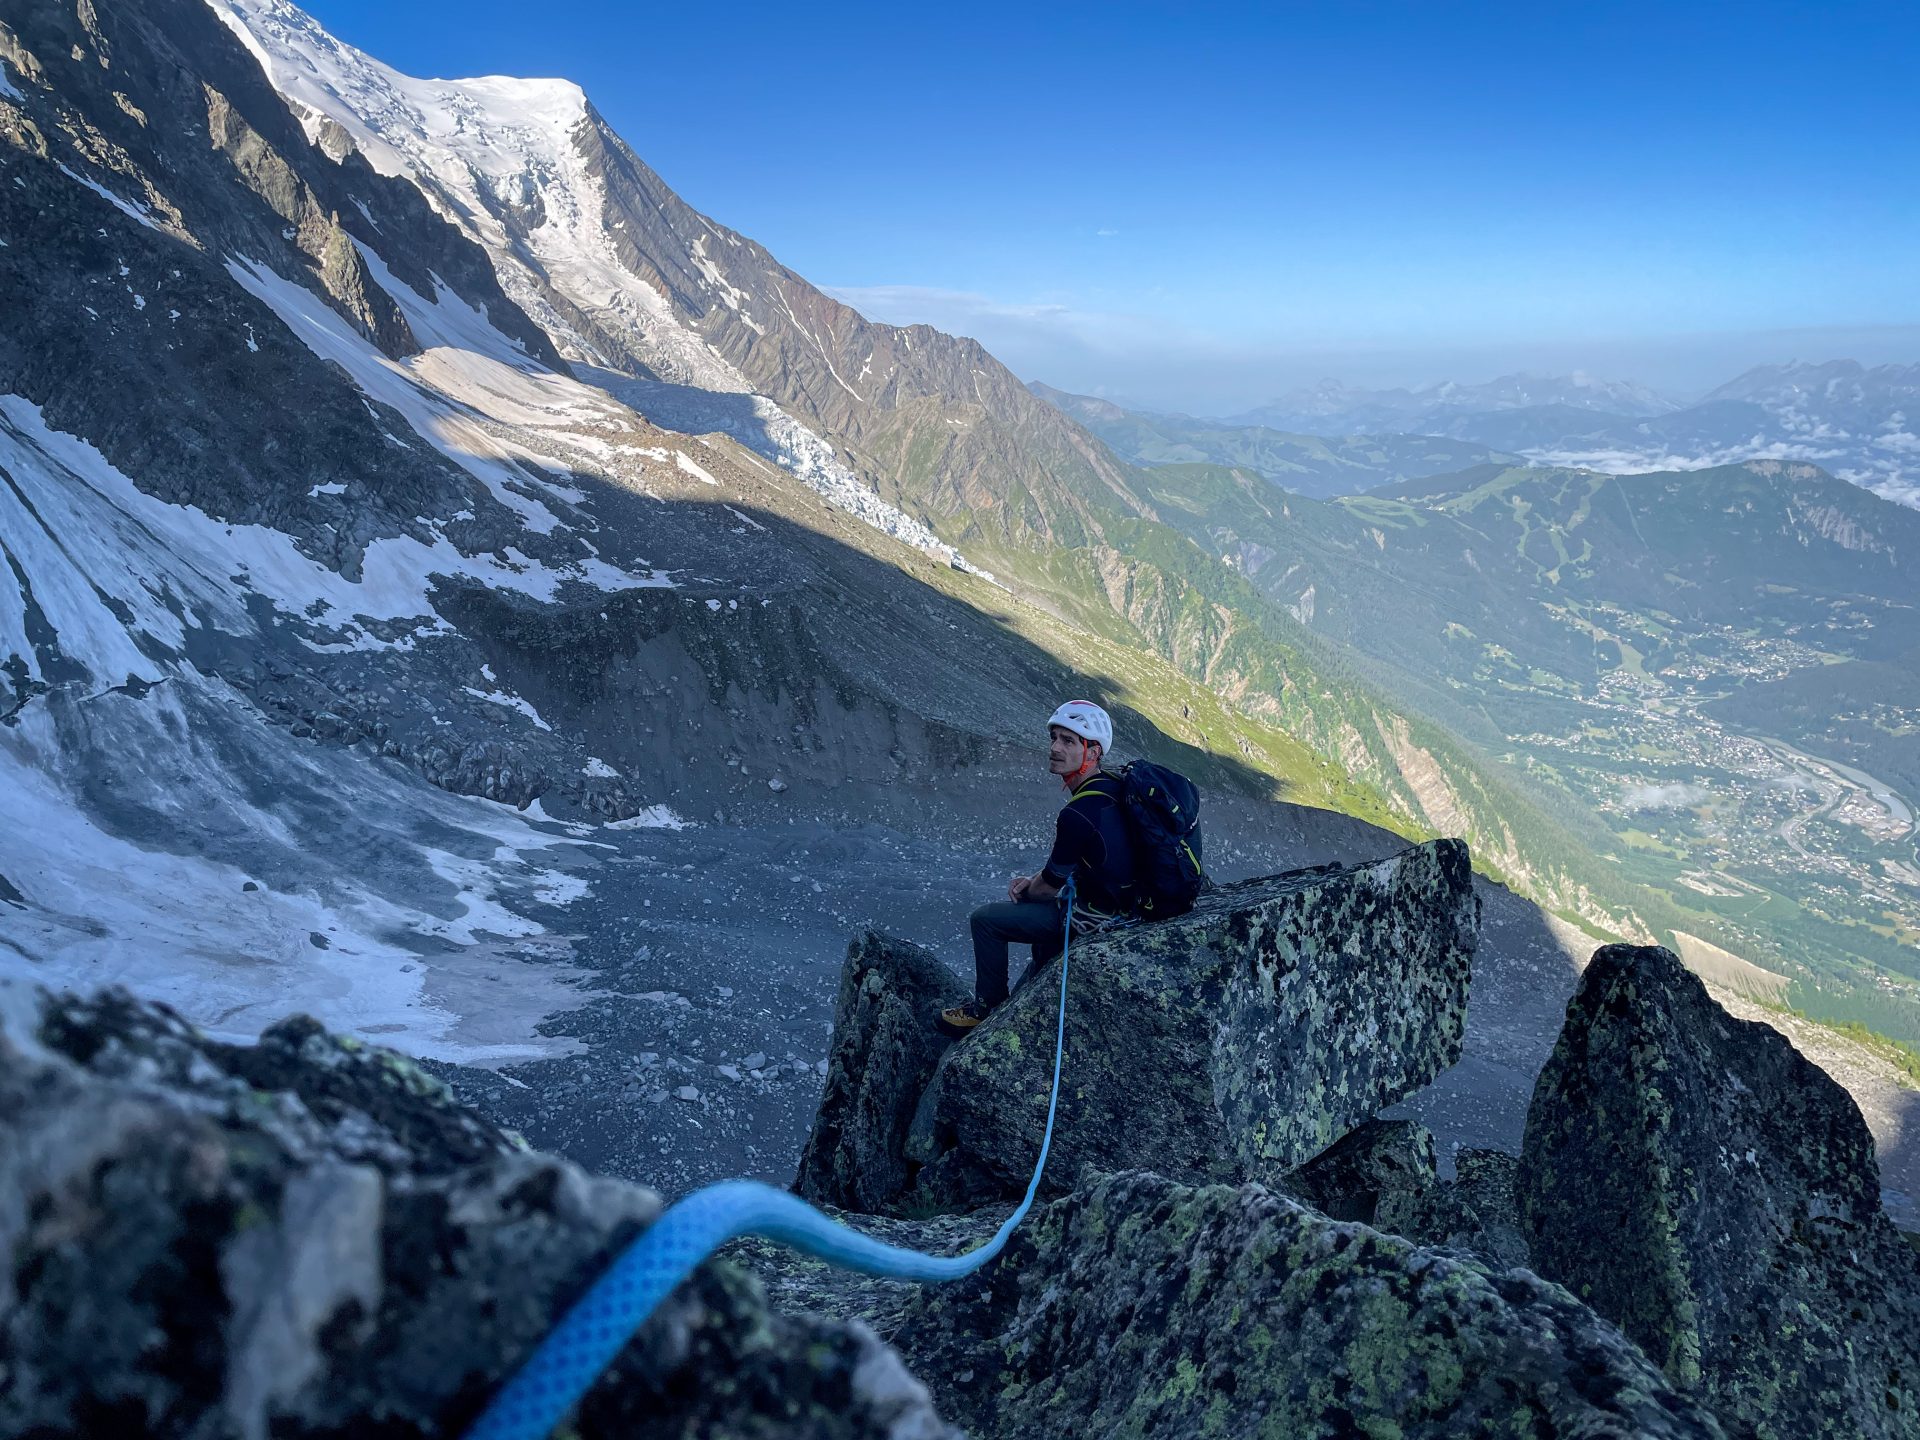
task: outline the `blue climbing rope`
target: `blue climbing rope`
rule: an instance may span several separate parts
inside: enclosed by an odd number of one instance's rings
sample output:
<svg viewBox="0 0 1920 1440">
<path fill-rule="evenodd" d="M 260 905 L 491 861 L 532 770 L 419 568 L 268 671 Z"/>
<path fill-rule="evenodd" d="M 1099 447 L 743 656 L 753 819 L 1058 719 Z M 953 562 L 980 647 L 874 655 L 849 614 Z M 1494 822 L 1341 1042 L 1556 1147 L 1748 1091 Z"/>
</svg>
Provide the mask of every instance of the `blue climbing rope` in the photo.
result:
<svg viewBox="0 0 1920 1440">
<path fill-rule="evenodd" d="M 834 1220 L 788 1192 L 752 1180 L 726 1180 L 704 1188 L 675 1203 L 614 1261 L 583 1297 L 568 1311 L 467 1432 L 466 1440 L 546 1440 L 663 1300 L 706 1258 L 726 1242 L 751 1234 L 776 1241 L 819 1259 L 867 1274 L 925 1282 L 951 1281 L 972 1274 L 997 1257 L 1033 1203 L 1047 1159 L 1055 1119 L 1064 1046 L 1064 1021 L 1074 890 L 1071 878 L 1067 887 L 1053 1083 L 1041 1150 L 1024 1199 L 987 1244 L 959 1256 L 940 1257 L 885 1244 Z"/>
</svg>

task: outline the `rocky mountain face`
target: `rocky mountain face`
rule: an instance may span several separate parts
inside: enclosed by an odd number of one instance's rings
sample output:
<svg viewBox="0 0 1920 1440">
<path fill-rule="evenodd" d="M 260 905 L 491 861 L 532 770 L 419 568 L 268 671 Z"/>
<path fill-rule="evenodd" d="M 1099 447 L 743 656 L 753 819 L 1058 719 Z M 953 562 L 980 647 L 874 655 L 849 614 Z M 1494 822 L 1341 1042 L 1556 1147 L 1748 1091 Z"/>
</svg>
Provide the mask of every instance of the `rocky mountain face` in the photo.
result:
<svg viewBox="0 0 1920 1440">
<path fill-rule="evenodd" d="M 1078 421 L 1124 459 L 1145 466 L 1196 463 L 1247 468 L 1291 492 L 1321 498 L 1357 493 L 1401 481 L 1457 472 L 1487 463 L 1517 463 L 1519 458 L 1472 443 L 1431 436 L 1387 433 L 1333 437 L 1289 433 L 1263 426 L 1245 426 L 1126 409 L 1095 397 L 1073 395 L 1036 382 L 1028 383 L 1033 393 Z"/>
<path fill-rule="evenodd" d="M 835 495 L 875 489 L 882 500 L 927 516 L 945 534 L 968 539 L 966 527 L 939 524 L 959 512 L 990 511 L 1021 487 L 1057 504 L 1061 487 L 1127 490 L 1123 472 L 1026 391 L 975 342 L 870 323 L 784 267 L 760 246 L 692 210 L 616 135 L 578 89 L 563 82 L 415 81 L 338 42 L 286 0 L 232 0 L 220 7 L 305 117 L 315 139 L 340 135 L 385 173 L 409 176 L 460 227 L 487 246 L 508 290 L 548 328 L 569 358 L 590 366 L 607 387 L 671 428 L 727 432 Z M 1079 534 L 1067 512 L 1052 508 L 1014 523 Z M 896 530 L 926 544 L 933 536 L 896 512 Z"/>
<path fill-rule="evenodd" d="M 133 4 L 16 6 L 0 33 L 0 304 L 9 318 L 0 351 L 0 786 L 9 797 L 0 855 L 9 962 L 65 979 L 116 975 L 237 1036 L 296 1004 L 450 1059 L 533 1059 L 573 1048 L 532 1032 L 578 981 L 555 920 L 588 890 L 564 860 L 697 819 L 898 814 L 900 786 L 926 786 L 930 826 L 1008 806 L 1017 740 L 1090 670 L 1115 677 L 1114 708 L 1142 751 L 1158 747 L 1223 790 L 1270 793 L 1277 772 L 1335 789 L 1294 740 L 1237 713 L 1145 654 L 1091 636 L 1073 647 L 1036 610 L 888 534 L 727 438 L 666 432 L 572 373 L 499 282 L 489 253 L 439 216 L 412 181 L 383 175 L 348 148 L 312 144 L 232 30 L 194 0 Z M 506 982 L 492 999 L 470 987 L 476 963 Z"/>
</svg>

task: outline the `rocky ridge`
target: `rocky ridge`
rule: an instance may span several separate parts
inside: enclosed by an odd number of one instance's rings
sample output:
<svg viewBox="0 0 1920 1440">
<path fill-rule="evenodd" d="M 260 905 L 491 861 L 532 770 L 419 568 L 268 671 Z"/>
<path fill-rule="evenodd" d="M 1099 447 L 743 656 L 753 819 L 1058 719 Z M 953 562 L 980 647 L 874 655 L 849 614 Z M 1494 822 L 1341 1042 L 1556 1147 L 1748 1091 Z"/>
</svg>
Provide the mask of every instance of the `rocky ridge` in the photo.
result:
<svg viewBox="0 0 1920 1440">
<path fill-rule="evenodd" d="M 742 1247 L 776 1298 L 832 1314 L 865 1314 L 929 1384 L 943 1409 L 981 1435 L 1021 1435 L 1066 1413 L 1114 1433 L 1253 1434 L 1270 1419 L 1286 1434 L 1361 1434 L 1390 1421 L 1396 1434 L 1670 1434 L 1908 1436 L 1920 1434 L 1908 1387 L 1920 1272 L 1912 1249 L 1881 1213 L 1873 1147 L 1853 1103 L 1769 1027 L 1731 1019 L 1667 951 L 1617 946 L 1599 951 L 1568 1008 L 1566 1028 L 1538 1086 L 1520 1156 L 1479 1149 L 1459 1153 L 1452 1178 L 1439 1177 L 1431 1134 L 1413 1120 L 1350 1122 L 1324 1151 L 1265 1183 L 1209 1185 L 1081 1161 L 1069 1192 L 1019 1237 L 986 1286 L 889 1294 L 884 1282 L 851 1287 L 765 1247 Z M 865 939 L 850 957 L 829 1091 L 798 1184 L 823 1192 L 834 1176 L 819 1150 L 879 1158 L 878 1174 L 912 1171 L 889 1084 L 930 1085 L 933 1072 L 990 1039 L 985 1028 L 943 1055 L 938 1039 L 900 1045 L 907 1009 L 939 991 L 920 958 Z M 843 1213 L 846 1220 L 897 1242 L 958 1250 L 985 1237 L 1005 1210 L 990 1203 L 968 1215 L 915 1220 Z M 1529 1423 L 1475 1409 L 1478 1362 L 1529 1389 Z M 1180 1106 L 1151 1084 L 1128 1093 L 1148 1134 Z M 1315 1306 L 1291 1336 L 1313 1336 L 1305 1357 L 1272 1338 L 1302 1288 Z M 1126 1067 L 1155 1073 L 1151 1037 L 1124 1050 Z M 1367 1311 L 1365 1337 L 1341 1338 L 1347 1304 Z M 1366 1000 L 1341 1011 L 1349 1025 L 1379 1021 Z M 1446 1335 L 1447 1367 L 1435 1368 L 1428 1326 Z M 1332 944 L 1310 956 L 1319 968 L 1349 963 Z M 1032 1152 L 1016 1128 L 1006 1137 L 1007 1158 Z M 1245 1260 L 1283 1250 L 1266 1275 Z M 1526 1334 L 1524 1361 L 1498 1337 Z M 847 1086 L 856 1059 L 874 1080 Z"/>
<path fill-rule="evenodd" d="M 754 1240 L 703 1266 L 630 1346 L 574 1419 L 574 1433 L 940 1437 L 1086 1429 L 1098 1434 L 1773 1437 L 1797 1384 L 1819 1385 L 1823 1435 L 1920 1434 L 1899 1377 L 1849 1386 L 1911 1343 L 1899 1320 L 1920 1302 L 1920 1261 L 1877 1212 L 1871 1148 L 1850 1105 L 1770 1031 L 1726 1018 L 1665 952 L 1618 947 L 1595 957 L 1539 1091 L 1522 1158 L 1472 1154 L 1444 1181 L 1421 1127 L 1367 1116 L 1403 1071 L 1393 1043 L 1343 1050 L 1339 1036 L 1392 1035 L 1396 1016 L 1457 1027 L 1464 991 L 1430 987 L 1410 1006 L 1395 972 L 1467 939 L 1473 895 L 1446 845 L 1402 854 L 1384 891 L 1380 864 L 1304 872 L 1215 902 L 1241 943 L 1218 963 L 1271 974 L 1270 933 L 1286 933 L 1300 972 L 1314 972 L 1329 1029 L 1293 1051 L 1271 1034 L 1242 1044 L 1361 1099 L 1334 1113 L 1335 1142 L 1284 1173 L 1183 1179 L 1084 1152 L 998 1261 L 967 1283 L 927 1289 L 845 1275 Z M 526 1151 L 403 1059 L 289 1019 L 252 1046 L 223 1045 L 124 993 L 60 997 L 11 981 L 0 989 L 0 1242 L 7 1261 L 0 1424 L 37 1433 L 255 1435 L 364 1429 L 419 1436 L 457 1430 L 609 1256 L 661 1211 L 657 1195 Z M 877 1161 L 879 1194 L 930 1071 L 991 1038 L 975 1035 L 940 1056 L 909 1042 L 946 982 L 926 955 L 863 936 L 851 948 L 841 1003 L 840 1071 L 802 1172 L 838 1180 Z M 939 1216 L 836 1213 L 888 1240 L 944 1252 L 973 1247 L 1007 1213 L 998 1198 Z M 1087 948 L 1082 984 L 1097 997 L 1101 968 L 1146 976 L 1173 922 Z M 1068 1072 L 1124 1061 L 1151 1075 L 1162 1039 L 1077 1032 Z M 1735 1197 L 1685 1180 L 1710 1132 L 1750 1147 Z M 1739 1276 L 1768 1276 L 1771 1295 L 1815 1328 L 1738 1321 Z M 1146 1086 L 1130 1097 L 1150 1131 L 1181 1105 Z M 1325 924 L 1276 926 L 1290 895 Z M 1823 1311 L 1820 1294 L 1866 1295 L 1872 1303 Z M 1651 1200 L 1682 1223 L 1642 1227 Z M 1062 1132 L 1099 1133 L 1070 1108 Z M 1748 1339 L 1722 1351 L 1729 1316 Z M 1688 1304 L 1659 1275 L 1693 1285 Z M 864 1090 L 845 1062 L 870 1063 Z"/>
<path fill-rule="evenodd" d="M 1478 912 L 1465 845 L 1440 840 L 1366 867 L 1328 867 L 1218 888 L 1177 920 L 1086 941 L 1074 948 L 1082 973 L 1068 1012 L 1067 1045 L 1076 1059 L 1053 1140 L 1049 1193 L 1059 1193 L 1083 1167 L 1148 1169 L 1182 1183 L 1276 1181 L 1379 1110 L 1421 1087 L 1459 1058 Z M 895 1202 L 919 1210 L 1019 1196 L 1039 1152 L 1058 1000 L 1056 987 L 1034 976 L 969 1039 L 940 1057 L 901 1142 L 915 1173 L 913 1189 Z"/>
<path fill-rule="evenodd" d="M 83 1001 L 0 980 L 0 1251 L 7 1261 L 0 1299 L 0 1429 L 9 1434 L 234 1437 L 297 1433 L 432 1436 L 459 1433 L 572 1297 L 662 1210 L 655 1193 L 533 1153 L 452 1103 L 442 1087 L 396 1055 L 339 1040 L 304 1018 L 274 1027 L 255 1048 L 215 1044 L 168 1012 L 114 991 Z M 575 1418 L 574 1434 L 798 1436 L 944 1440 L 959 1433 L 935 1418 L 924 1390 L 864 1325 L 769 1313 L 756 1284 L 731 1267 L 709 1266 L 671 1298 Z"/>
<path fill-rule="evenodd" d="M 1417 1089 L 1459 1058 L 1479 909 L 1464 844 L 1442 840 L 1365 867 L 1327 866 L 1214 889 L 1180 919 L 1081 941 L 1071 951 L 1079 974 L 1065 1034 L 1076 1063 L 1064 1081 L 1046 1193 L 1058 1194 L 1083 1166 L 1144 1167 L 1187 1182 L 1280 1178 L 1382 1107 Z M 889 1214 L 970 1208 L 1023 1194 L 1045 1127 L 1058 998 L 1053 969 L 1028 975 L 964 1046 L 948 1047 L 926 1029 L 925 1015 L 956 996 L 951 976 L 924 950 L 868 932 L 851 945 L 838 999 L 826 1091 L 794 1185 L 798 1193 L 819 1202 Z M 1308 958 L 1336 952 L 1355 962 L 1318 968 Z"/>
</svg>

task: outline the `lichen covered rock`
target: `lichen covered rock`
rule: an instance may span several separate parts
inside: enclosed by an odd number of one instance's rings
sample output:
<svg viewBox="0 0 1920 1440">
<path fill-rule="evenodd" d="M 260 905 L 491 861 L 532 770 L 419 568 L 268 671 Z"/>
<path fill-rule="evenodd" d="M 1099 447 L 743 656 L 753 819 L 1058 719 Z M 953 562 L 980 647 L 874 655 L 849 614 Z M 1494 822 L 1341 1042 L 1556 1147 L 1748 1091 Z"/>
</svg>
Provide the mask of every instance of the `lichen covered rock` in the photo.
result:
<svg viewBox="0 0 1920 1440">
<path fill-rule="evenodd" d="M 1395 1188 L 1382 1195 L 1371 1224 L 1425 1245 L 1472 1252 L 1494 1268 L 1527 1267 L 1531 1260 L 1519 1225 L 1514 1188 L 1517 1157 L 1497 1150 L 1465 1149 L 1456 1154 L 1456 1177 L 1413 1190 Z"/>
<path fill-rule="evenodd" d="M 966 991 L 930 951 L 877 932 L 865 931 L 849 945 L 836 1000 L 828 1077 L 816 1117 L 800 1160 L 794 1191 L 809 1200 L 859 1211 L 877 1212 L 908 1188 L 913 1177 L 903 1149 L 914 1109 L 948 1043 L 930 1021 L 935 1011 L 966 999 Z"/>
<path fill-rule="evenodd" d="M 1732 1432 L 1767 1438 L 1920 1436 L 1920 1268 L 1882 1211 L 1873 1142 L 1850 1096 L 1768 1025 L 1732 1019 L 1669 950 L 1616 944 L 1596 952 L 1569 1007 L 1565 1028 L 1533 1095 L 1518 1176 L 1519 1214 L 1535 1266 L 1622 1327 L 1679 1387 L 1699 1393 Z"/>
<path fill-rule="evenodd" d="M 1064 1076 L 1046 1193 L 1059 1194 L 1088 1166 L 1105 1173 L 1138 1166 L 1184 1182 L 1275 1181 L 1459 1059 L 1478 911 L 1465 844 L 1442 839 L 1365 866 L 1316 868 L 1227 886 L 1207 895 L 1184 917 L 1078 943 L 1071 954 Z M 1050 965 L 941 1059 L 909 1129 L 905 1158 L 920 1166 L 908 1208 L 966 1208 L 1022 1193 L 1036 1159 L 1047 1112 L 1059 991 L 1057 968 Z"/>
<path fill-rule="evenodd" d="M 1409 1198 L 1437 1184 L 1438 1178 L 1434 1137 L 1425 1127 L 1412 1120 L 1376 1120 L 1366 1122 L 1287 1177 L 1284 1188 L 1287 1193 L 1333 1219 L 1374 1224 L 1383 1200 L 1391 1208 L 1396 1198 Z"/>
<path fill-rule="evenodd" d="M 662 1208 L 654 1192 L 535 1154 L 454 1105 L 436 1083 L 400 1057 L 328 1036 L 309 1020 L 285 1022 L 252 1048 L 213 1044 L 167 1011 L 112 992 L 87 1002 L 0 980 L 0 1435 L 230 1437 L 325 1433 L 417 1437 L 458 1434 L 565 1307 Z M 707 1264 L 662 1307 L 580 1409 L 576 1435 L 955 1438 L 895 1355 L 861 1324 L 770 1313 L 757 1282 L 729 1264 Z"/>
<path fill-rule="evenodd" d="M 1722 1432 L 1702 1407 L 1678 1394 L 1632 1344 L 1562 1290 L 1520 1270 L 1496 1275 L 1465 1258 L 1425 1250 L 1359 1224 L 1334 1222 L 1258 1185 L 1187 1187 L 1141 1171 L 1114 1176 L 1038 1211 L 1013 1240 L 1003 1260 L 974 1280 L 924 1290 L 907 1301 L 894 1340 L 942 1405 L 980 1438 L 1049 1435 L 1263 1437 L 1711 1437 Z"/>
</svg>

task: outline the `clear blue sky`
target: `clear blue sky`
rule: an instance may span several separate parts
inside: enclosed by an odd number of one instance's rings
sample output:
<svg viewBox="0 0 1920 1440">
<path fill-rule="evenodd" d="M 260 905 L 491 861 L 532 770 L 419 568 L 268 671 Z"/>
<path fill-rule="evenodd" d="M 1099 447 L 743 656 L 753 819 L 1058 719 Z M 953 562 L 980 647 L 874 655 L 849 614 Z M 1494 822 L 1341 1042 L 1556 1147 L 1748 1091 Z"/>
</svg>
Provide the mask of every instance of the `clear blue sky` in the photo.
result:
<svg viewBox="0 0 1920 1440">
<path fill-rule="evenodd" d="M 1506 369 L 1587 369 L 1691 393 L 1756 362 L 1791 359 L 1920 360 L 1920 5 L 1843 3 L 1146 5 L 623 5 L 594 0 L 311 0 L 308 9 L 342 38 L 412 75 L 546 74 L 575 79 L 638 152 L 696 207 L 765 244 L 787 264 L 881 319 L 927 321 L 980 337 L 1022 376 L 1211 413 L 1237 408 L 1322 375 L 1368 384 L 1483 379 Z"/>
</svg>

